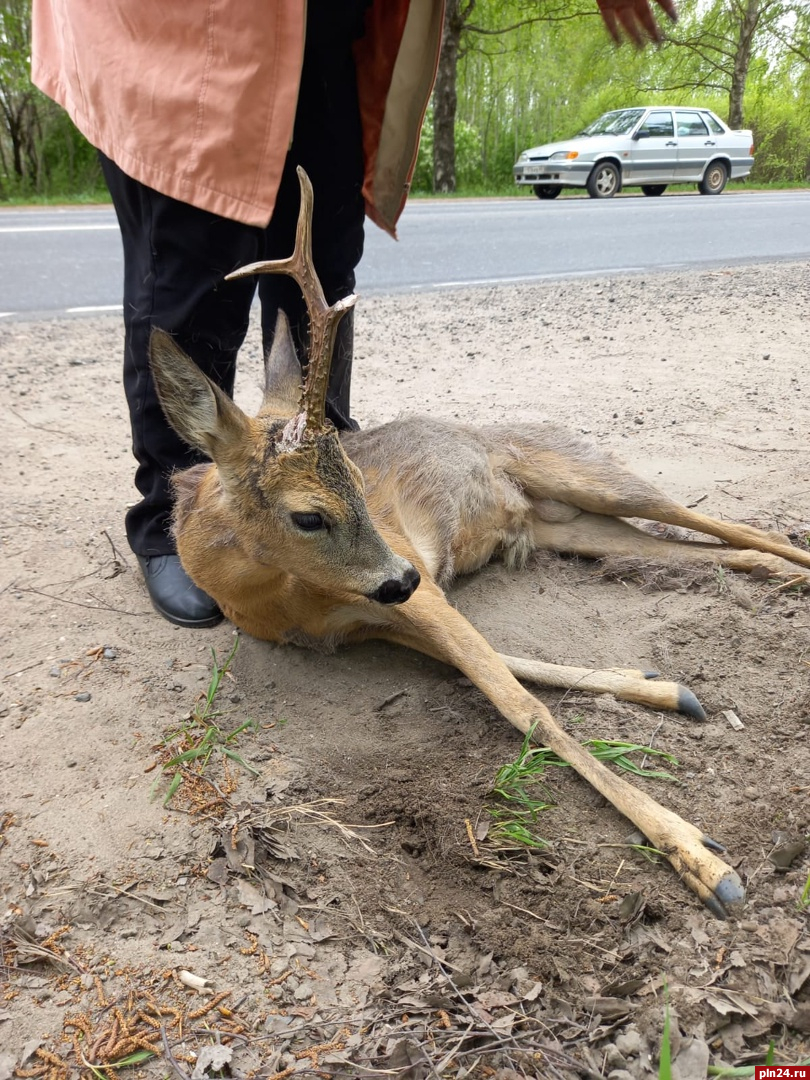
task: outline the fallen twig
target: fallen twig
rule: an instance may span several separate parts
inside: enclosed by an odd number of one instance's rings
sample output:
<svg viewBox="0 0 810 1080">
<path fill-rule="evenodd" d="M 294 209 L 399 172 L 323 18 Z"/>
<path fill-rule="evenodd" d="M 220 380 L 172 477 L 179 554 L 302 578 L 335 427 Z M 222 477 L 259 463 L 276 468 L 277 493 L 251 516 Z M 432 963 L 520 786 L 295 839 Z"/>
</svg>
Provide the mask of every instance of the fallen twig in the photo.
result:
<svg viewBox="0 0 810 1080">
<path fill-rule="evenodd" d="M 55 601 L 96 611 L 103 610 L 131 616 L 143 617 L 153 614 L 150 612 L 134 612 L 99 603 L 95 604 L 89 604 L 60 597 L 31 586 L 18 586 L 19 592 L 36 594 Z"/>
<path fill-rule="evenodd" d="M 164 1053 L 173 1073 L 181 1080 L 189 1080 L 189 1074 L 180 1068 L 179 1064 L 172 1051 L 168 1041 L 165 1024 L 161 1023 L 160 1030 L 161 1040 L 163 1045 Z"/>
</svg>

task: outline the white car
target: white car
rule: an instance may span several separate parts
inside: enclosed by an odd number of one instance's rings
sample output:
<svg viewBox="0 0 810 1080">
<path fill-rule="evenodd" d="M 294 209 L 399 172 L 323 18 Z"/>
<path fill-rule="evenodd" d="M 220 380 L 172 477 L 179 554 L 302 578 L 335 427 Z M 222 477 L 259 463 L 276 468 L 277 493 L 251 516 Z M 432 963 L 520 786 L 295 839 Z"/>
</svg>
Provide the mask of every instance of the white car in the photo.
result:
<svg viewBox="0 0 810 1080">
<path fill-rule="evenodd" d="M 732 130 L 708 109 L 654 106 L 623 109 L 606 113 L 583 131 L 567 141 L 548 144 L 523 151 L 513 169 L 516 185 L 531 185 L 539 199 L 554 199 L 565 188 L 585 187 L 592 198 L 611 198 L 625 187 L 640 186 L 646 196 L 659 196 L 673 183 L 696 183 L 701 195 L 721 194 L 729 179 L 742 179 L 750 173 L 754 160 L 753 136 L 750 130 Z"/>
</svg>

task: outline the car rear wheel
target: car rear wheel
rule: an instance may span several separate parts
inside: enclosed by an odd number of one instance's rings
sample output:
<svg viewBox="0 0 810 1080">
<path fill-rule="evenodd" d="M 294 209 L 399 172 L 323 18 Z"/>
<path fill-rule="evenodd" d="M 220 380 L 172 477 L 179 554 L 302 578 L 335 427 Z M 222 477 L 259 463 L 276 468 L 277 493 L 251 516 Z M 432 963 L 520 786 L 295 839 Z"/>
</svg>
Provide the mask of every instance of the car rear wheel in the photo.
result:
<svg viewBox="0 0 810 1080">
<path fill-rule="evenodd" d="M 645 196 L 661 196 L 666 190 L 668 185 L 660 184 L 653 185 L 641 185 L 641 190 Z"/>
<path fill-rule="evenodd" d="M 620 188 L 620 175 L 618 167 L 611 162 L 605 161 L 596 164 L 587 181 L 587 191 L 591 198 L 612 198 Z"/>
<path fill-rule="evenodd" d="M 533 189 L 536 196 L 542 200 L 554 199 L 558 197 L 562 190 L 559 186 L 536 184 Z"/>
<path fill-rule="evenodd" d="M 698 184 L 698 189 L 701 195 L 719 195 L 725 188 L 728 178 L 728 173 L 727 166 L 721 161 L 715 161 L 710 163 L 705 172 L 703 178 Z"/>
</svg>

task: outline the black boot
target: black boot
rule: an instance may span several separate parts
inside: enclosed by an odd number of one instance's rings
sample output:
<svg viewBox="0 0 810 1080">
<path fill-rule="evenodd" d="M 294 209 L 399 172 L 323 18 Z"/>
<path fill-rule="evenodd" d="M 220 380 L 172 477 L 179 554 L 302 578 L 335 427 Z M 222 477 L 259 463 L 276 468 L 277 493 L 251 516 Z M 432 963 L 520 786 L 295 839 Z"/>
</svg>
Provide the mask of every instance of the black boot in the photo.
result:
<svg viewBox="0 0 810 1080">
<path fill-rule="evenodd" d="M 193 583 L 184 570 L 177 555 L 160 555 L 148 557 L 138 555 L 138 559 L 150 598 L 155 610 L 170 622 L 188 628 L 204 628 L 216 626 L 224 618 L 215 601 Z"/>
</svg>

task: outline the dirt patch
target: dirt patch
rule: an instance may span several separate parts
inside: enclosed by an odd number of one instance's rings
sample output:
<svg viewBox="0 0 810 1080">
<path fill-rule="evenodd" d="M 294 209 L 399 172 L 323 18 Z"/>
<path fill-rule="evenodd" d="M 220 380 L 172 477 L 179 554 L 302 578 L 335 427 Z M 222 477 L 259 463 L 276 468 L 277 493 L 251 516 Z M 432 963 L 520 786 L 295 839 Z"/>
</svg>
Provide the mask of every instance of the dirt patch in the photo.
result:
<svg viewBox="0 0 810 1080">
<path fill-rule="evenodd" d="M 710 1065 L 764 1063 L 771 1041 L 777 1064 L 810 1058 L 810 906 L 801 904 L 810 868 L 810 616 L 806 595 L 730 575 L 641 575 L 545 556 L 521 574 L 496 566 L 457 585 L 453 600 L 500 650 L 564 663 L 654 667 L 696 690 L 709 714 L 706 724 L 582 694 L 542 694 L 558 718 L 580 737 L 624 738 L 673 753 L 677 782 L 639 780 L 651 794 L 725 842 L 750 897 L 742 920 L 718 923 L 668 869 L 628 846 L 629 825 L 569 770 L 551 769 L 543 786 L 551 806 L 538 823 L 547 848 L 502 851 L 483 838 L 495 771 L 520 751 L 514 731 L 458 672 L 381 643 L 323 656 L 243 638 L 213 704 L 221 736 L 199 781 L 186 780 L 168 804 L 163 762 L 200 742 L 190 714 L 234 643 L 233 627 L 186 632 L 153 616 L 121 525 L 133 492 L 128 428 L 119 378 L 122 332 L 117 318 L 2 324 L 3 453 L 0 881 L 6 992 L 0 1004 L 0 1075 L 58 1075 L 135 1055 L 133 1069 L 157 1075 L 364 1075 L 369 1067 L 407 1078 L 438 1075 L 643 1078 L 655 1075 L 668 999 L 676 1077 L 699 1080 Z M 417 410 L 459 419 L 551 418 L 587 433 L 676 497 L 706 512 L 804 536 L 810 519 L 806 345 L 810 274 L 803 266 L 783 265 L 364 300 L 358 309 L 355 414 L 364 426 Z M 248 409 L 258 405 L 260 354 L 255 328 L 243 352 L 237 398 Z"/>
</svg>

